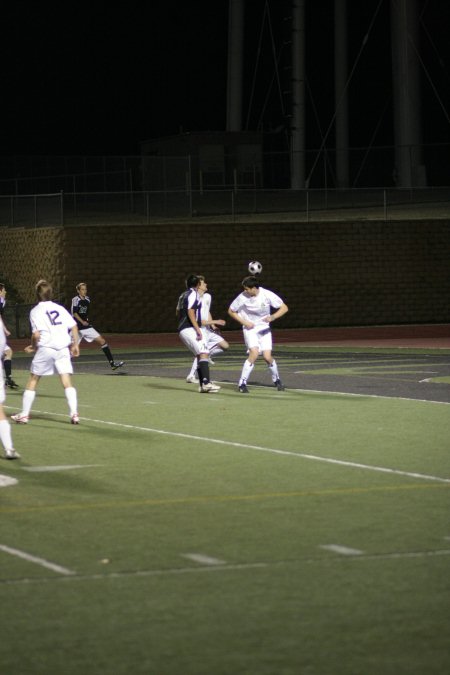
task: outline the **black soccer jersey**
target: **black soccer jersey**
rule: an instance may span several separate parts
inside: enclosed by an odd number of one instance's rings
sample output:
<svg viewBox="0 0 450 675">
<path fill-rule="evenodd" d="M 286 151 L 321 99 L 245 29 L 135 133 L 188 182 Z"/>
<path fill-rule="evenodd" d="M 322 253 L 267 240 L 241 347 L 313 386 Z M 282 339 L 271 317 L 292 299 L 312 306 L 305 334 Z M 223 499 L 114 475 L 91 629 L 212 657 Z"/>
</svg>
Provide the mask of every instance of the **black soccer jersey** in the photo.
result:
<svg viewBox="0 0 450 675">
<path fill-rule="evenodd" d="M 177 314 L 179 319 L 178 328 L 179 332 L 187 328 L 193 328 L 187 312 L 190 305 L 196 312 L 196 318 L 200 327 L 201 323 L 200 315 L 201 309 L 201 302 L 199 299 L 195 290 L 191 288 L 186 290 L 185 292 L 180 295 L 177 305 Z M 188 297 L 193 293 L 195 297 L 193 304 L 189 305 L 190 301 L 191 303 L 193 299 Z"/>
<path fill-rule="evenodd" d="M 85 321 L 89 324 L 87 326 L 80 323 L 76 317 L 74 317 L 77 323 L 78 329 L 85 329 L 91 327 L 88 316 L 90 303 L 90 298 L 87 296 L 83 298 L 77 295 L 72 300 L 71 312 L 73 316 L 76 313 Z"/>
</svg>

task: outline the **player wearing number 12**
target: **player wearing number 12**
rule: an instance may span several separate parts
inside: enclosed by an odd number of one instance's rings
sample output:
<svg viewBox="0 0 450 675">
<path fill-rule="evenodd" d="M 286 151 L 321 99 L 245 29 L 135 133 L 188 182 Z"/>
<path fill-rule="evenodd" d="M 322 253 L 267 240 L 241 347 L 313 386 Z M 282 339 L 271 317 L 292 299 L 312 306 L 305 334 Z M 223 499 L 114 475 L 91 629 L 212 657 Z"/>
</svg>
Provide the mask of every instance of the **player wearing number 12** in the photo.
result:
<svg viewBox="0 0 450 675">
<path fill-rule="evenodd" d="M 36 292 L 39 303 L 30 311 L 30 320 L 32 332 L 32 344 L 24 350 L 28 352 L 36 352 L 31 364 L 30 376 L 23 395 L 21 412 L 10 417 L 17 423 L 22 424 L 28 423 L 38 384 L 41 377 L 52 375 L 56 370 L 60 377 L 62 383 L 69 408 L 71 424 L 79 424 L 79 418 L 77 408 L 77 393 L 72 384 L 71 377 L 73 371 L 71 356 L 77 357 L 79 353 L 78 338 L 78 329 L 75 320 L 66 309 L 52 300 L 52 287 L 46 280 L 40 280 L 36 286 Z"/>
</svg>

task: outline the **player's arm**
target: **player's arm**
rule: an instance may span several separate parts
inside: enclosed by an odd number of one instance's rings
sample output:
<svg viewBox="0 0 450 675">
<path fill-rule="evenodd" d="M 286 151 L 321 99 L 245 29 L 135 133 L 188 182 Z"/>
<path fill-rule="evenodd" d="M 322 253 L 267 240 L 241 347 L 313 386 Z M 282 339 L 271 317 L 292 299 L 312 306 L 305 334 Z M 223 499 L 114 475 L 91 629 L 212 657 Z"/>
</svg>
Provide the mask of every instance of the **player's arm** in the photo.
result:
<svg viewBox="0 0 450 675">
<path fill-rule="evenodd" d="M 28 353 L 32 353 L 36 351 L 38 347 L 38 343 L 40 338 L 40 331 L 36 330 L 32 332 L 31 339 L 31 344 L 26 346 L 23 350 Z"/>
<path fill-rule="evenodd" d="M 283 304 L 273 313 L 263 318 L 268 323 L 270 323 L 286 314 L 288 311 L 288 307 L 285 303 L 281 303 Z"/>
<path fill-rule="evenodd" d="M 208 326 L 214 330 L 216 325 L 217 326 L 225 326 L 227 321 L 220 319 L 213 320 L 211 313 L 208 314 L 208 319 L 202 321 L 202 325 L 204 326 Z"/>
<path fill-rule="evenodd" d="M 71 355 L 74 357 L 78 357 L 80 352 L 79 349 L 79 335 L 78 328 L 76 325 L 72 327 L 70 332 L 71 334 L 72 344 L 71 342 L 70 349 Z"/>
<path fill-rule="evenodd" d="M 72 315 L 81 325 L 85 326 L 89 326 L 89 322 L 82 319 L 80 315 L 76 312 L 73 312 Z"/>
<path fill-rule="evenodd" d="M 229 310 L 228 308 L 228 313 L 230 316 L 232 318 L 242 325 L 244 327 L 249 329 L 254 327 L 255 324 L 247 320 L 240 316 L 238 312 L 233 311 L 230 306 Z"/>
<path fill-rule="evenodd" d="M 196 309 L 193 307 L 187 309 L 187 314 L 189 319 L 197 334 L 197 339 L 199 340 L 203 339 L 203 334 L 199 325 L 198 324 L 196 316 Z"/>
</svg>

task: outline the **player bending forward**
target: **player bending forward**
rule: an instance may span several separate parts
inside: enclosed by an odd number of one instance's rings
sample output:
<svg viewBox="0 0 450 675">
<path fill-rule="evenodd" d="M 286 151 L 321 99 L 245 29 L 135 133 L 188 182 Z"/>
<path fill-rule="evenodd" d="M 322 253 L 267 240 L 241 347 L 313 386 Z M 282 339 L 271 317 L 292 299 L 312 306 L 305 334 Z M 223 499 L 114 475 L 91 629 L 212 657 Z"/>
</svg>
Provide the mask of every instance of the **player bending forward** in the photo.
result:
<svg viewBox="0 0 450 675">
<path fill-rule="evenodd" d="M 83 339 L 89 342 L 94 342 L 100 346 L 105 356 L 109 363 L 112 370 L 115 370 L 124 366 L 124 361 L 115 361 L 108 344 L 105 339 L 91 324 L 88 317 L 90 304 L 90 299 L 87 293 L 87 283 L 81 282 L 76 286 L 77 294 L 72 300 L 71 309 L 72 315 L 77 323 L 79 334 L 78 339 L 80 343 Z"/>
<path fill-rule="evenodd" d="M 244 290 L 231 304 L 228 311 L 229 315 L 243 326 L 244 341 L 249 355 L 243 366 L 238 387 L 240 393 L 248 393 L 247 382 L 258 357 L 261 353 L 271 372 L 272 380 L 279 391 L 285 390 L 280 379 L 276 362 L 272 355 L 272 336 L 270 324 L 288 312 L 288 307 L 278 295 L 271 291 L 259 286 L 258 280 L 253 276 L 248 276 L 241 282 Z M 271 309 L 275 310 L 272 314 Z"/>
<path fill-rule="evenodd" d="M 71 424 L 79 424 L 79 418 L 77 408 L 77 391 L 72 385 L 71 376 L 73 372 L 71 356 L 77 357 L 79 353 L 77 324 L 74 319 L 64 307 L 52 301 L 52 287 L 46 280 L 40 280 L 36 286 L 36 292 L 39 303 L 30 311 L 30 321 L 32 332 L 32 344 L 24 349 L 29 353 L 36 352 L 31 364 L 30 376 L 23 395 L 21 412 L 10 417 L 17 423 L 22 424 L 28 423 L 30 413 L 36 394 L 36 390 L 41 377 L 53 375 L 56 368 L 62 383 L 69 408 Z"/>
</svg>

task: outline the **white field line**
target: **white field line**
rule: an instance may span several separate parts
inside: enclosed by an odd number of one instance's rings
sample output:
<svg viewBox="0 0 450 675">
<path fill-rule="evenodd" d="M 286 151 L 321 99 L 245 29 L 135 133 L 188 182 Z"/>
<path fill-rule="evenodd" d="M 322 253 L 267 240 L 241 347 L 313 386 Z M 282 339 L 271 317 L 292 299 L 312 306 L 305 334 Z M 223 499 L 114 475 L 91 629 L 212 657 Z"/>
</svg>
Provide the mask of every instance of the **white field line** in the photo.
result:
<svg viewBox="0 0 450 675">
<path fill-rule="evenodd" d="M 226 572 L 243 571 L 255 569 L 266 569 L 306 564 L 316 564 L 324 563 L 328 565 L 346 561 L 371 561 L 398 560 L 439 557 L 450 555 L 450 549 L 426 551 L 415 551 L 396 553 L 367 554 L 349 556 L 329 557 L 314 557 L 268 562 L 241 563 L 218 565 L 201 565 L 194 567 L 175 568 L 102 573 L 85 575 L 72 573 L 66 576 L 54 577 L 7 579 L 0 580 L 0 585 L 10 585 L 48 583 L 59 581 L 86 581 L 109 580 L 113 578 L 128 578 L 161 577 L 214 572 Z"/>
<path fill-rule="evenodd" d="M 340 545 L 332 544 L 327 545 L 320 545 L 320 549 L 328 550 L 337 553 L 341 555 L 349 556 L 362 555 L 364 552 L 361 550 L 348 547 Z"/>
<path fill-rule="evenodd" d="M 450 483 L 450 478 L 447 478 L 414 472 L 410 472 L 396 469 L 331 458 L 322 456 L 290 451 L 250 444 L 236 442 L 196 435 L 128 424 L 92 418 L 82 417 L 80 421 L 85 421 L 123 429 L 130 429 L 136 431 L 140 431 L 197 441 L 201 441 L 224 446 L 253 450 L 284 456 L 294 457 L 299 459 L 303 459 L 370 471 L 398 475 L 425 480 L 429 480 L 444 483 Z M 60 417 L 67 417 L 67 415 L 39 410 L 35 410 L 36 413 Z"/>
<path fill-rule="evenodd" d="M 203 565 L 220 565 L 222 566 L 226 564 L 226 562 L 222 560 L 203 554 L 197 553 L 186 553 L 181 555 L 181 557 L 186 558 L 193 561 Z"/>
<path fill-rule="evenodd" d="M 0 488 L 15 485 L 18 483 L 17 479 L 8 476 L 2 475 L 0 473 Z"/>
<path fill-rule="evenodd" d="M 20 550 L 12 548 L 6 545 L 0 544 L 0 550 L 5 552 L 11 555 L 18 557 L 30 562 L 34 563 L 63 575 L 74 575 L 75 572 L 61 566 L 38 557 L 32 555 Z"/>
<path fill-rule="evenodd" d="M 23 471 L 34 472 L 52 472 L 68 470 L 89 468 L 101 466 L 100 464 L 94 464 L 90 465 L 63 465 L 43 466 L 39 466 L 23 467 Z"/>
<path fill-rule="evenodd" d="M 289 391 L 296 391 L 302 393 L 327 394 L 353 397 L 371 398 L 406 401 L 421 403 L 428 403 L 446 405 L 450 405 L 450 402 L 444 401 L 436 401 L 428 399 L 420 399 L 405 397 L 370 394 L 365 393 L 365 394 L 346 392 L 322 390 L 304 389 L 299 389 L 289 389 Z M 301 374 L 301 371 L 297 372 Z"/>
</svg>

